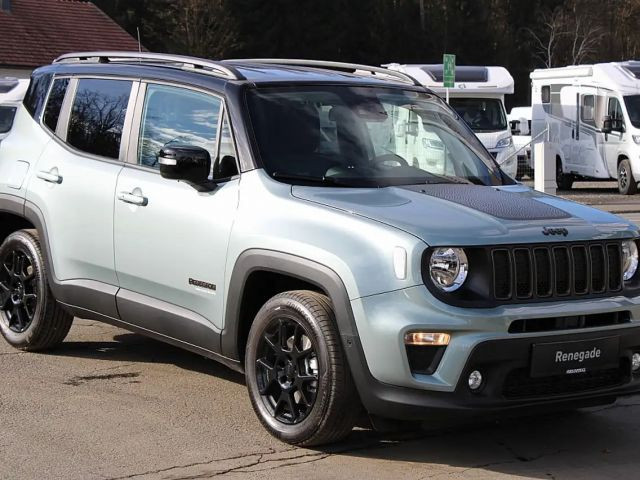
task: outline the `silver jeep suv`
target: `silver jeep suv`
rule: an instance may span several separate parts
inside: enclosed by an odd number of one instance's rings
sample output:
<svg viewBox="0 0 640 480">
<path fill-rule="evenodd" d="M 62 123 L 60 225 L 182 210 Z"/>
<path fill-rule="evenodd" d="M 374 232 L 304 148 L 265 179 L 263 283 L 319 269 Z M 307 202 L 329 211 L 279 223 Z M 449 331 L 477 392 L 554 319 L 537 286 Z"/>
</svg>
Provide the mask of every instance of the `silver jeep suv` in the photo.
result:
<svg viewBox="0 0 640 480">
<path fill-rule="evenodd" d="M 467 126 L 445 102 L 404 74 L 368 66 L 294 60 L 211 61 L 168 55 L 113 52 L 70 54 L 35 72 L 11 133 L 0 145 L 0 331 L 14 347 L 35 352 L 55 346 L 65 338 L 74 316 L 105 321 L 191 350 L 244 372 L 253 408 L 266 429 L 284 441 L 302 446 L 339 441 L 365 413 L 377 427 L 391 419 L 416 421 L 448 413 L 488 413 L 604 404 L 638 390 L 640 383 L 640 286 L 636 227 L 612 215 L 534 191 L 506 177 Z"/>
</svg>

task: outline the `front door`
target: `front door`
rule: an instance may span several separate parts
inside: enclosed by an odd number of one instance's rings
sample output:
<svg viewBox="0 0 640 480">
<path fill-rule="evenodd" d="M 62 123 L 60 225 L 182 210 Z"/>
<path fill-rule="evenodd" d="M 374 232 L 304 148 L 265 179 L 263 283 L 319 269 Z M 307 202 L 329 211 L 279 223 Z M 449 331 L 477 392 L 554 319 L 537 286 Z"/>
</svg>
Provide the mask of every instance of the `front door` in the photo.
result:
<svg viewBox="0 0 640 480">
<path fill-rule="evenodd" d="M 205 92 L 167 85 L 148 84 L 142 86 L 136 116 L 140 118 L 137 131 L 133 133 L 129 149 L 130 162 L 120 174 L 116 189 L 114 230 L 116 271 L 121 289 L 117 301 L 122 320 L 146 329 L 214 351 L 218 349 L 217 333 L 224 326 L 222 317 L 226 252 L 238 201 L 239 180 L 233 145 L 219 140 L 231 137 L 221 98 Z M 220 183 L 212 192 L 199 192 L 185 183 L 161 178 L 155 156 L 162 147 L 171 143 L 203 147 L 209 151 L 214 165 L 212 175 L 220 171 L 219 155 L 222 149 L 226 162 L 225 175 L 228 180 Z"/>
</svg>

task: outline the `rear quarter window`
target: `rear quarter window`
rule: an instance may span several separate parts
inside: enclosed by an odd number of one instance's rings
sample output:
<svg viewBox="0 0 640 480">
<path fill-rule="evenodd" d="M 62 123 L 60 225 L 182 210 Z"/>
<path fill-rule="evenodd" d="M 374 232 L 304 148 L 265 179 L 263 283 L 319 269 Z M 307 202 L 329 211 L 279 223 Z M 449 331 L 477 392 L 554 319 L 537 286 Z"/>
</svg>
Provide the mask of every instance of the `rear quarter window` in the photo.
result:
<svg viewBox="0 0 640 480">
<path fill-rule="evenodd" d="M 51 73 L 41 73 L 36 71 L 32 76 L 30 84 L 24 98 L 23 103 L 26 109 L 34 118 L 38 118 L 42 112 L 52 77 Z"/>
<path fill-rule="evenodd" d="M 62 106 L 69 82 L 69 78 L 64 79 L 56 79 L 54 82 L 49 95 L 45 109 L 43 119 L 44 124 L 55 134 Z"/>
</svg>

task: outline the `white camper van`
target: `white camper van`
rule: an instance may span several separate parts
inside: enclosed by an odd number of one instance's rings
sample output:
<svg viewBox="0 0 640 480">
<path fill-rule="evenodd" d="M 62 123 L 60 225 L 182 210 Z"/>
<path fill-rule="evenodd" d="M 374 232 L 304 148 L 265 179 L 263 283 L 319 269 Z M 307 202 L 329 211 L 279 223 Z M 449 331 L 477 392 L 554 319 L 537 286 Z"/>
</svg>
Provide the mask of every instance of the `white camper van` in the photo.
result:
<svg viewBox="0 0 640 480">
<path fill-rule="evenodd" d="M 514 94 L 514 79 L 504 67 L 486 66 L 456 66 L 455 75 L 455 87 L 449 89 L 449 103 L 467 123 L 506 173 L 515 178 L 517 171 L 517 161 L 510 128 L 507 119 L 504 101 L 505 94 Z M 444 97 L 447 91 L 443 86 L 443 64 L 403 64 L 391 63 L 384 67 L 409 74 L 423 85 Z"/>
<path fill-rule="evenodd" d="M 534 166 L 532 158 L 530 145 L 531 139 L 531 125 L 532 111 L 531 107 L 521 106 L 523 107 L 513 107 L 508 115 L 508 119 L 513 137 L 513 141 L 518 161 L 518 174 L 515 178 L 519 179 L 525 174 L 533 178 Z"/>
<path fill-rule="evenodd" d="M 22 101 L 29 84 L 29 80 L 25 79 L 20 80 L 12 78 L 0 78 L 0 141 L 8 134 L 12 127 L 15 114 L 18 106 Z"/>
<path fill-rule="evenodd" d="M 632 61 L 536 70 L 531 73 L 532 85 L 532 133 L 534 137 L 548 128 L 548 133 L 540 141 L 547 139 L 551 144 L 556 159 L 557 183 L 560 189 L 569 189 L 576 178 L 605 179 L 617 179 L 620 194 L 633 194 L 637 192 L 640 175 L 640 62 Z"/>
</svg>

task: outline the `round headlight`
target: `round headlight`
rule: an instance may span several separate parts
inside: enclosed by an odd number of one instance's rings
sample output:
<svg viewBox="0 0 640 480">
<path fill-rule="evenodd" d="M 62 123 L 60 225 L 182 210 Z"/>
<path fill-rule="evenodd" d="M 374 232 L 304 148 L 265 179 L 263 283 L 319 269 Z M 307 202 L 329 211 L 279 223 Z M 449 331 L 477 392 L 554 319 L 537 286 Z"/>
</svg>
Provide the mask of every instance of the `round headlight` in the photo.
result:
<svg viewBox="0 0 640 480">
<path fill-rule="evenodd" d="M 467 276 L 468 270 L 468 261 L 466 255 L 462 249 L 458 248 L 444 247 L 446 248 L 436 248 L 432 253 L 429 264 L 430 277 L 436 287 L 446 292 L 451 292 L 457 290 L 464 282 Z"/>
<path fill-rule="evenodd" d="M 635 240 L 628 240 L 623 242 L 622 246 L 623 262 L 623 277 L 625 281 L 630 280 L 635 274 L 637 270 L 638 264 L 638 249 Z"/>
</svg>

